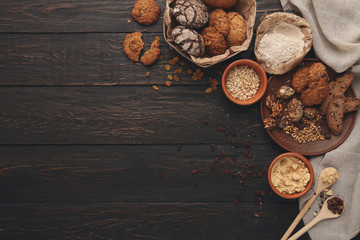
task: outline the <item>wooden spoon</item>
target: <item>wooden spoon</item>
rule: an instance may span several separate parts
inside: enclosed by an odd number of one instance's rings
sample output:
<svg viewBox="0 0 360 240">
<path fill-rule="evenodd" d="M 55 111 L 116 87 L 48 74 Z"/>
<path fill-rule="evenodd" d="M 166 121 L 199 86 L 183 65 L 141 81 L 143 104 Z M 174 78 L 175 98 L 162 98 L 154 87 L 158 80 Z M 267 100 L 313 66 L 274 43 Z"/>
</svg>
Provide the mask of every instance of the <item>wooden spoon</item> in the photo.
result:
<svg viewBox="0 0 360 240">
<path fill-rule="evenodd" d="M 281 240 L 285 240 L 287 239 L 303 217 L 312 204 L 315 200 L 318 195 L 323 191 L 332 185 L 336 180 L 332 183 L 329 183 L 321 181 L 322 177 L 325 173 L 325 169 L 326 170 L 330 168 L 325 168 L 320 174 L 317 180 L 317 184 L 316 189 L 313 196 L 308 200 L 302 209 L 294 220 L 281 239 Z"/>
<path fill-rule="evenodd" d="M 328 208 L 328 201 L 335 197 L 329 197 L 324 203 L 318 215 L 310 222 L 301 229 L 298 232 L 288 239 L 289 240 L 296 240 L 316 224 L 321 221 L 325 219 L 337 218 L 338 217 L 345 211 L 345 202 L 344 204 L 344 208 L 340 214 L 338 213 L 334 213 L 330 210 Z"/>
</svg>

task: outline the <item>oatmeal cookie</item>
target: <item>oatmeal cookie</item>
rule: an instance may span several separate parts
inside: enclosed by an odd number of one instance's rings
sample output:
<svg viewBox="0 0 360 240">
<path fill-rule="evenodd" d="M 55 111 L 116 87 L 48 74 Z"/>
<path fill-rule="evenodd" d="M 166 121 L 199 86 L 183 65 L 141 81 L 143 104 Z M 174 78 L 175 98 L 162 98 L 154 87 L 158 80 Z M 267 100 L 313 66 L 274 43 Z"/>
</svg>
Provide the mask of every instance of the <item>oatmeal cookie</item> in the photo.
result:
<svg viewBox="0 0 360 240">
<path fill-rule="evenodd" d="M 291 83 L 293 89 L 298 93 L 302 93 L 308 85 L 309 78 L 308 75 L 308 68 L 306 67 L 302 67 L 297 70 L 293 76 Z"/>
<path fill-rule="evenodd" d="M 130 33 L 126 35 L 123 44 L 123 49 L 125 53 L 130 59 L 131 61 L 138 62 L 140 53 L 143 48 L 144 44 L 142 40 L 142 33 L 140 32 L 133 32 L 135 33 Z"/>
<path fill-rule="evenodd" d="M 157 2 L 154 0 L 137 0 L 135 4 L 131 13 L 131 16 L 139 23 L 146 25 L 150 25 L 158 21 L 160 14 L 161 9 Z"/>
<path fill-rule="evenodd" d="M 327 83 L 329 80 L 328 73 L 325 66 L 321 63 L 319 62 L 317 62 L 313 64 L 309 67 L 309 78 L 311 82 L 324 81 Z"/>
<path fill-rule="evenodd" d="M 236 0 L 203 0 L 206 4 L 213 8 L 225 8 L 225 9 L 234 7 L 236 3 Z"/>
<path fill-rule="evenodd" d="M 225 52 L 227 48 L 225 39 L 222 34 L 221 34 L 213 27 L 207 27 L 202 31 L 201 35 L 203 38 L 205 42 L 205 49 L 208 54 L 212 56 L 220 55 L 224 53 L 226 53 Z"/>
<path fill-rule="evenodd" d="M 300 99 L 305 106 L 310 106 L 322 104 L 327 96 L 329 92 L 329 87 L 328 83 L 329 77 L 325 66 L 321 63 L 317 62 L 308 67 L 303 67 L 298 69 L 293 76 L 291 83 L 292 87 L 297 93 L 301 93 Z"/>
<path fill-rule="evenodd" d="M 227 14 L 223 9 L 219 8 L 217 9 L 215 9 L 210 15 L 209 22 L 209 26 L 214 27 L 215 27 L 217 31 L 221 33 L 222 35 L 227 36 L 229 32 L 230 28 L 230 20 Z"/>
<path fill-rule="evenodd" d="M 228 35 L 226 36 L 226 40 L 229 47 L 242 45 L 245 41 L 247 37 L 246 32 L 246 26 L 247 26 L 246 22 L 242 16 L 239 13 L 235 12 L 229 12 L 228 14 L 230 21 L 230 27 Z"/>
<path fill-rule="evenodd" d="M 310 106 L 322 104 L 328 94 L 329 90 L 329 86 L 325 80 L 321 80 L 316 82 L 311 82 L 308 87 L 305 91 L 301 93 L 300 99 L 302 103 L 306 106 Z"/>
<path fill-rule="evenodd" d="M 145 65 L 150 65 L 152 64 L 159 58 L 160 54 L 160 38 L 158 37 L 156 37 L 154 41 L 153 41 L 151 45 L 151 49 L 145 52 L 141 58 L 140 61 Z"/>
</svg>

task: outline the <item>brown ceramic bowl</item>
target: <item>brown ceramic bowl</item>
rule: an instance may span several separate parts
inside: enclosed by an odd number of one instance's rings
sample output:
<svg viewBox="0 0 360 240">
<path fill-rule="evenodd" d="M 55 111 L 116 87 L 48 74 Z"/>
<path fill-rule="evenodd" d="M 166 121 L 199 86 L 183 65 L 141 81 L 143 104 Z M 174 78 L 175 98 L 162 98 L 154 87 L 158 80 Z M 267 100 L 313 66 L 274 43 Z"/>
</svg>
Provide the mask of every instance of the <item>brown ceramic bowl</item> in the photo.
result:
<svg viewBox="0 0 360 240">
<path fill-rule="evenodd" d="M 314 172 L 311 163 L 303 156 L 297 153 L 289 152 L 280 155 L 273 160 L 268 170 L 268 180 L 271 187 L 275 193 L 284 198 L 290 199 L 294 199 L 298 198 L 302 196 L 309 191 L 313 183 L 314 179 Z M 303 161 L 309 170 L 310 174 L 310 179 L 304 191 L 292 194 L 285 194 L 280 192 L 273 184 L 271 180 L 272 169 L 275 163 L 276 162 L 282 158 L 288 156 L 292 156 L 297 158 Z"/>
<path fill-rule="evenodd" d="M 223 76 L 222 77 L 222 87 L 225 94 L 228 98 L 230 100 L 235 103 L 239 105 L 250 105 L 260 100 L 263 96 L 266 90 L 267 86 L 267 77 L 265 72 L 261 66 L 257 63 L 251 60 L 246 59 L 242 59 L 234 62 L 229 65 L 224 72 Z M 227 90 L 225 84 L 227 75 L 231 69 L 235 67 L 241 65 L 246 65 L 254 69 L 258 75 L 260 80 L 260 83 L 259 88 L 257 92 L 254 96 L 254 97 L 250 99 L 245 101 L 239 100 L 231 96 L 229 92 Z"/>
</svg>

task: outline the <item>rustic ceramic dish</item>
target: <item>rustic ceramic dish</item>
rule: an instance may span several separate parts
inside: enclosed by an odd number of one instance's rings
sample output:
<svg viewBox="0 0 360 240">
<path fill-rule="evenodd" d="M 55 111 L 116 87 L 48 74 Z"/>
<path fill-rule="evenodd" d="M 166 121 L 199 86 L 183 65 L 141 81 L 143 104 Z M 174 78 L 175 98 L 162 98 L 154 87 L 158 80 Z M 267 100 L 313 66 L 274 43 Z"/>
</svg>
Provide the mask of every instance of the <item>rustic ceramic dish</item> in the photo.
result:
<svg viewBox="0 0 360 240">
<path fill-rule="evenodd" d="M 286 134 L 283 130 L 278 128 L 272 129 L 267 131 L 270 136 L 278 145 L 287 150 L 292 152 L 296 152 L 303 155 L 310 156 L 319 155 L 327 152 L 334 149 L 344 142 L 351 132 L 353 128 L 356 121 L 356 112 L 352 112 L 350 113 L 346 113 L 344 117 L 344 129 L 341 135 L 337 136 L 332 135 L 330 139 L 320 140 L 313 142 L 309 142 L 301 144 L 293 140 L 291 136 Z M 266 107 L 266 99 L 269 94 L 275 94 L 282 85 L 286 85 L 290 86 L 290 81 L 294 72 L 300 67 L 309 66 L 315 62 L 319 62 L 319 60 L 313 59 L 306 59 L 296 67 L 296 68 L 289 72 L 283 75 L 274 75 L 269 79 L 267 89 L 263 98 L 261 102 L 261 112 L 262 120 L 269 118 L 271 114 L 271 110 Z M 330 68 L 325 65 L 327 69 L 329 75 L 330 81 L 341 75 L 336 73 Z M 351 85 L 345 93 L 345 97 L 356 97 L 354 90 Z"/>
<path fill-rule="evenodd" d="M 280 155 L 273 160 L 268 170 L 268 180 L 271 187 L 276 194 L 284 198 L 290 199 L 294 199 L 298 198 L 302 196 L 309 191 L 313 183 L 314 179 L 314 172 L 311 163 L 303 156 L 297 153 L 289 152 L 290 153 L 285 153 Z M 273 184 L 271 180 L 272 169 L 275 163 L 279 160 L 287 156 L 292 156 L 297 158 L 303 161 L 308 169 L 309 169 L 310 175 L 310 179 L 304 191 L 298 193 L 290 194 L 285 194 L 280 192 Z"/>
<path fill-rule="evenodd" d="M 267 86 L 267 77 L 265 72 L 261 66 L 257 63 L 251 60 L 246 59 L 242 59 L 234 62 L 227 67 L 223 74 L 222 79 L 222 88 L 225 94 L 228 98 L 230 100 L 235 103 L 239 105 L 250 105 L 260 100 L 264 94 L 266 90 Z M 258 90 L 254 97 L 248 100 L 244 101 L 239 100 L 231 96 L 229 92 L 227 90 L 225 84 L 227 75 L 231 69 L 237 66 L 241 66 L 242 65 L 246 65 L 254 69 L 258 75 L 260 80 L 260 85 Z"/>
</svg>

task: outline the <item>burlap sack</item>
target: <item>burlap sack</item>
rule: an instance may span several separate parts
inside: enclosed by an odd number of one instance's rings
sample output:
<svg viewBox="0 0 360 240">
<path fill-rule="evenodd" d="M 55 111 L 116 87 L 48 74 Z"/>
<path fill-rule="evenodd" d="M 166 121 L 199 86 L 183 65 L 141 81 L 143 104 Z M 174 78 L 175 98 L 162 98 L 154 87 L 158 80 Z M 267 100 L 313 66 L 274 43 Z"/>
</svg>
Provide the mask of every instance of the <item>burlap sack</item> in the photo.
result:
<svg viewBox="0 0 360 240">
<path fill-rule="evenodd" d="M 274 74 L 283 74 L 291 70 L 297 66 L 304 58 L 311 48 L 312 46 L 313 33 L 310 24 L 305 19 L 291 13 L 277 12 L 272 14 L 264 16 L 261 20 L 260 25 L 258 26 L 254 50 L 255 56 L 256 54 L 257 61 L 263 68 L 267 73 Z M 305 37 L 305 47 L 299 55 L 292 59 L 286 62 L 280 64 L 276 66 L 269 66 L 265 64 L 265 60 L 260 54 L 257 49 L 260 41 L 265 34 L 279 22 L 286 22 L 294 25 L 300 28 Z M 281 39 L 278 40 L 281 41 Z"/>
<path fill-rule="evenodd" d="M 206 57 L 197 58 L 186 53 L 173 43 L 171 36 L 172 29 L 176 26 L 179 25 L 176 20 L 173 16 L 173 8 L 176 0 L 167 0 L 166 5 L 164 16 L 163 30 L 164 34 L 164 38 L 171 48 L 177 51 L 181 55 L 187 59 L 201 67 L 206 68 L 230 58 L 234 56 L 239 53 L 248 49 L 250 45 L 253 33 L 253 27 L 255 22 L 256 14 L 256 0 L 238 0 L 236 6 L 237 11 L 243 16 L 247 23 L 247 38 L 245 42 L 240 46 L 234 46 L 227 50 L 224 54 L 211 57 Z"/>
</svg>

